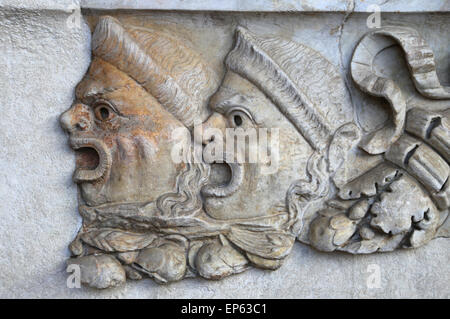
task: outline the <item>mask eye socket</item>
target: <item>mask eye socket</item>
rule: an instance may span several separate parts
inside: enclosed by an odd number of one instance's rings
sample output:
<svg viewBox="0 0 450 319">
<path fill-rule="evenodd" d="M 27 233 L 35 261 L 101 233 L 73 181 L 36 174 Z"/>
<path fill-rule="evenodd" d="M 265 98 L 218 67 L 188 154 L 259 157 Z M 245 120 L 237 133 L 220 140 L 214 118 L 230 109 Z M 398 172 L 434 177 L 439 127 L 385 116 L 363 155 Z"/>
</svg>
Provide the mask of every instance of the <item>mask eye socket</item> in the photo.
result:
<svg viewBox="0 0 450 319">
<path fill-rule="evenodd" d="M 242 115 L 236 114 L 233 117 L 233 121 L 236 127 L 237 126 L 241 126 L 243 122 L 243 120 L 241 116 Z"/>
<path fill-rule="evenodd" d="M 226 113 L 231 126 L 234 127 L 245 127 L 252 124 L 254 122 L 251 116 L 246 110 L 239 108 L 235 108 Z"/>
<path fill-rule="evenodd" d="M 101 100 L 103 101 L 97 101 L 94 105 L 94 112 L 96 119 L 100 121 L 105 122 L 112 120 L 116 115 L 116 113 L 114 109 L 111 105 L 111 104 L 106 101 Z"/>
</svg>

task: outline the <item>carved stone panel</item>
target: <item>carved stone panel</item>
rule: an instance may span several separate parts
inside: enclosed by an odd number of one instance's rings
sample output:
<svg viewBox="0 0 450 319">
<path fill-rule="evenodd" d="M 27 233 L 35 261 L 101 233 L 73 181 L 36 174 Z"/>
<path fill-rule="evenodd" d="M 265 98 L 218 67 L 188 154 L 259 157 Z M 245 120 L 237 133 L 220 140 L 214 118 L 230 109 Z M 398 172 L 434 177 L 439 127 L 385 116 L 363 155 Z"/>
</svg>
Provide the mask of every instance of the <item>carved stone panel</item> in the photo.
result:
<svg viewBox="0 0 450 319">
<path fill-rule="evenodd" d="M 68 133 L 69 143 L 76 153 L 77 167 L 72 178 L 79 188 L 79 212 L 83 220 L 81 229 L 69 247 L 72 255 L 68 263 L 80 265 L 83 283 L 96 288 L 106 288 L 147 277 L 159 283 L 168 283 L 191 277 L 217 280 L 255 267 L 270 270 L 281 268 L 294 245 L 309 245 L 323 252 L 342 251 L 353 254 L 366 254 L 423 246 L 435 237 L 449 235 L 448 213 L 450 204 L 450 89 L 438 79 L 433 52 L 413 26 L 387 25 L 370 31 L 354 44 L 353 54 L 345 74 L 321 53 L 286 34 L 272 33 L 269 28 L 251 28 L 238 24 L 226 26 L 234 36 L 228 47 L 224 41 L 207 44 L 215 47 L 210 54 L 196 48 L 186 30 L 133 17 L 92 15 L 87 17 L 92 27 L 92 61 L 86 74 L 76 87 L 74 104 L 60 116 L 61 127 Z M 385 122 L 370 131 L 364 128 L 352 99 L 349 81 L 362 94 L 383 99 L 387 104 Z M 392 47 L 400 48 L 414 87 L 414 98 L 407 97 L 403 85 L 379 72 L 378 58 Z"/>
</svg>

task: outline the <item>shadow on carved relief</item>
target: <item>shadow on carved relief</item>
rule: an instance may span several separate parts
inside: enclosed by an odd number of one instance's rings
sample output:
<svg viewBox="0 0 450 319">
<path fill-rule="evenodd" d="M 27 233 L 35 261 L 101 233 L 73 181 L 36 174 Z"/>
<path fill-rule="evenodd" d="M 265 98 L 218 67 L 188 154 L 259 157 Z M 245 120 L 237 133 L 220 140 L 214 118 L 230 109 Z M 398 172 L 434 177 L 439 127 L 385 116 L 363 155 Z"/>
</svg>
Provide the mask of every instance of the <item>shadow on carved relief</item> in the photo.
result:
<svg viewBox="0 0 450 319">
<path fill-rule="evenodd" d="M 400 248 L 421 246 L 437 236 L 448 236 L 449 185 L 449 108 L 440 112 L 427 110 L 427 104 L 437 99 L 450 99 L 449 89 L 441 85 L 436 75 L 433 53 L 415 30 L 405 27 L 386 27 L 368 34 L 356 45 L 351 64 L 351 75 L 358 88 L 370 95 L 384 98 L 389 102 L 391 115 L 385 127 L 364 135 L 354 117 L 346 86 L 335 66 L 311 48 L 287 39 L 256 34 L 242 27 L 236 28 L 234 44 L 224 61 L 226 71 L 222 80 L 200 54 L 184 44 L 182 39 L 168 31 L 124 25 L 113 17 L 101 17 L 94 30 L 92 41 L 93 58 L 89 70 L 76 89 L 76 101 L 61 117 L 61 125 L 69 135 L 69 143 L 77 154 L 77 167 L 73 177 L 81 192 L 79 209 L 84 224 L 70 247 L 73 256 L 68 263 L 80 265 L 83 283 L 96 288 L 112 287 L 131 279 L 150 277 L 162 284 L 196 276 L 216 280 L 255 267 L 274 270 L 282 266 L 296 240 L 322 251 L 344 251 L 355 254 L 391 251 Z M 377 54 L 390 45 L 401 45 L 416 88 L 425 99 L 424 107 L 411 109 L 398 86 L 391 80 L 377 75 L 372 64 Z"/>
</svg>

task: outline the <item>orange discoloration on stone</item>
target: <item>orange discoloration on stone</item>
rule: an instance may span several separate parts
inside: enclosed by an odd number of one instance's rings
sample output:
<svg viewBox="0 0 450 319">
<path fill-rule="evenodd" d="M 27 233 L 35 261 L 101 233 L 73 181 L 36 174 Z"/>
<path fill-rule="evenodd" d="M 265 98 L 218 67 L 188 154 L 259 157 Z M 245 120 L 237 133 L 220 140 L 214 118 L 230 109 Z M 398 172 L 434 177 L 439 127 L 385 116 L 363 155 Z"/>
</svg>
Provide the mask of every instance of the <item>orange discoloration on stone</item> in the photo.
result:
<svg viewBox="0 0 450 319">
<path fill-rule="evenodd" d="M 77 101 L 70 110 L 70 124 L 68 129 L 75 138 L 84 137 L 94 138 L 101 141 L 110 155 L 112 160 L 111 166 L 105 176 L 98 180 L 85 182 L 80 184 L 86 201 L 92 204 L 98 204 L 125 200 L 130 201 L 154 200 L 163 193 L 173 191 L 177 175 L 186 168 L 185 164 L 174 163 L 171 158 L 171 150 L 174 143 L 170 134 L 177 128 L 184 128 L 183 124 L 161 105 L 157 99 L 138 83 L 129 76 L 111 64 L 101 59 L 94 57 L 88 72 L 76 89 Z M 77 160 L 77 167 L 94 170 L 101 159 L 93 148 L 86 148 L 86 152 L 80 151 Z M 100 110 L 105 104 L 113 114 L 103 118 Z M 80 122 L 85 129 L 74 127 Z"/>
<path fill-rule="evenodd" d="M 91 114 L 87 106 L 83 104 L 79 103 L 73 106 L 70 113 L 71 115 L 71 125 L 74 126 L 79 125 L 81 122 L 86 121 L 90 121 L 91 119 Z"/>
</svg>

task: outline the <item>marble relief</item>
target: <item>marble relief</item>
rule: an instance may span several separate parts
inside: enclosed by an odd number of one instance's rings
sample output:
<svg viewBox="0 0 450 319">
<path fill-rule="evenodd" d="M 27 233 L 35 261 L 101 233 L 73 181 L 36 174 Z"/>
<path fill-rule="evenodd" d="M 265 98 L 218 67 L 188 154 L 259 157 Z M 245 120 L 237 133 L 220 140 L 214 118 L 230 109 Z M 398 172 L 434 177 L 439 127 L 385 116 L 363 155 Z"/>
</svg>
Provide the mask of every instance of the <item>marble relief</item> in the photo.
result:
<svg viewBox="0 0 450 319">
<path fill-rule="evenodd" d="M 125 24 L 110 16 L 101 16 L 96 23 L 92 37 L 92 61 L 88 71 L 76 88 L 76 99 L 70 109 L 60 116 L 61 127 L 68 133 L 70 146 L 75 150 L 77 167 L 72 178 L 79 188 L 79 212 L 83 220 L 81 229 L 69 247 L 72 255 L 68 263 L 81 266 L 82 283 L 95 288 L 106 288 L 149 277 L 162 284 L 193 277 L 217 280 L 255 267 L 270 270 L 281 269 L 294 244 L 307 245 L 324 252 L 342 251 L 354 254 L 367 254 L 422 246 L 434 238 L 448 235 L 450 136 L 450 88 L 440 84 L 432 49 L 414 28 L 405 26 L 384 26 L 367 33 L 355 46 L 349 69 L 351 79 L 363 94 L 382 98 L 389 104 L 389 118 L 382 126 L 368 133 L 360 127 L 346 84 L 337 67 L 312 48 L 288 38 L 259 33 L 242 26 L 235 27 L 233 46 L 224 59 L 225 75 L 219 74 L 206 58 L 173 30 Z M 379 53 L 393 46 L 401 47 L 416 91 L 421 97 L 420 103 L 411 104 L 396 82 L 379 74 L 373 64 Z"/>
</svg>

